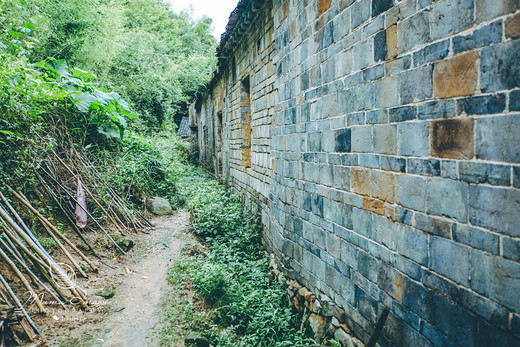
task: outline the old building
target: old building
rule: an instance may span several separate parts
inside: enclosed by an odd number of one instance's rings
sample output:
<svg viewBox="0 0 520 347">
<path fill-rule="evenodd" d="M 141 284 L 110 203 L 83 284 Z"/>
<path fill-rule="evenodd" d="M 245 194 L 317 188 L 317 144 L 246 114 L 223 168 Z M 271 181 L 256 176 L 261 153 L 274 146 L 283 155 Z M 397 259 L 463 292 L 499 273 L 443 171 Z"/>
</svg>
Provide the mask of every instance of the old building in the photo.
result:
<svg viewBox="0 0 520 347">
<path fill-rule="evenodd" d="M 233 14 L 218 49 L 219 67 L 205 95 L 199 97 L 190 108 L 190 125 L 203 163 L 246 196 L 255 197 L 261 211 L 265 240 L 288 276 L 307 286 L 321 300 L 330 301 L 334 309 L 327 312 L 346 324 L 352 333 L 366 343 L 384 306 L 391 308 L 380 343 L 384 345 L 418 346 L 427 345 L 520 345 L 520 44 L 520 2 L 516 0 L 242 0 Z"/>
</svg>

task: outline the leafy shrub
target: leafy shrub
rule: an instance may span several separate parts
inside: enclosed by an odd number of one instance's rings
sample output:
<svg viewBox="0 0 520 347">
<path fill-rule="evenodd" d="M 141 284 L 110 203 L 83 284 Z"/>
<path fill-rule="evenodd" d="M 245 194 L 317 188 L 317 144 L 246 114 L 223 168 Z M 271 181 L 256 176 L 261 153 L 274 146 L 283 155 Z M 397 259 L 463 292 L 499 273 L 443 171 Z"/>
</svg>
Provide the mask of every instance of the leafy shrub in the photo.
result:
<svg viewBox="0 0 520 347">
<path fill-rule="evenodd" d="M 250 207 L 244 206 L 237 197 L 227 191 L 213 180 L 203 182 L 197 181 L 198 189 L 192 191 L 191 199 L 189 205 L 194 233 L 205 238 L 210 250 L 209 254 L 203 261 L 199 260 L 190 271 L 194 286 L 205 300 L 214 307 L 212 314 L 217 324 L 228 328 L 202 331 L 209 339 L 211 343 L 220 346 L 239 346 L 243 345 L 266 346 L 304 346 L 314 343 L 311 339 L 305 337 L 303 332 L 298 330 L 300 316 L 294 313 L 286 299 L 284 286 L 270 280 L 267 275 L 269 272 L 267 259 L 260 246 L 259 227 L 258 220 Z"/>
</svg>

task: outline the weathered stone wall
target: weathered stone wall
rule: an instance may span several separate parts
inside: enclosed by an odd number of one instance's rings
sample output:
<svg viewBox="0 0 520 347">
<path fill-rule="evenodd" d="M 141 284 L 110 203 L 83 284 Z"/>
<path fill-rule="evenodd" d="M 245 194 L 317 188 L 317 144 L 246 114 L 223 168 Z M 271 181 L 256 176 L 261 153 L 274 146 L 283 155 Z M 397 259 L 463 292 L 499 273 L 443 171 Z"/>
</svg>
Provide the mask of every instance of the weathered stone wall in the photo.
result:
<svg viewBox="0 0 520 347">
<path fill-rule="evenodd" d="M 332 313 L 365 343 L 384 305 L 391 309 L 380 343 L 384 345 L 520 345 L 520 92 L 520 2 L 516 0 L 489 1 L 483 0 L 266 0 L 235 44 L 220 51 L 226 54 L 226 72 L 218 76 L 196 117 L 202 160 L 218 161 L 214 136 L 218 112 L 223 112 L 223 176 L 244 193 L 259 192 L 266 240 L 289 276 L 299 280 L 321 299 L 335 303 Z M 242 156 L 247 142 L 243 122 L 248 116 L 241 102 L 244 79 L 250 82 L 251 166 L 244 165 Z M 201 129 L 208 126 L 207 137 Z"/>
</svg>

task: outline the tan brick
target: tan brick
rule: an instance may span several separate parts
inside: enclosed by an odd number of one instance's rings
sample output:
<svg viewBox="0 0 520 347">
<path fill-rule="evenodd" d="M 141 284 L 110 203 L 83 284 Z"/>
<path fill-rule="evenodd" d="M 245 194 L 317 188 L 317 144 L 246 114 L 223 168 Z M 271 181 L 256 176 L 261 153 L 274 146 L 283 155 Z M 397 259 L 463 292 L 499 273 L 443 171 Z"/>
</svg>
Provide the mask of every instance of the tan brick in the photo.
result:
<svg viewBox="0 0 520 347">
<path fill-rule="evenodd" d="M 387 55 L 388 59 L 394 59 L 398 54 L 398 50 L 397 29 L 397 25 L 393 25 L 386 30 L 387 50 Z"/>
<path fill-rule="evenodd" d="M 363 195 L 370 195 L 370 170 L 363 168 L 352 168 L 350 172 L 351 180 L 351 188 L 355 193 Z"/>
<path fill-rule="evenodd" d="M 389 172 L 373 170 L 370 175 L 370 196 L 392 203 L 395 201 L 395 175 Z"/>
<path fill-rule="evenodd" d="M 366 197 L 363 197 L 363 209 L 381 215 L 385 216 L 385 206 L 383 201 L 375 199 L 368 197 L 364 196 Z"/>
<path fill-rule="evenodd" d="M 511 38 L 513 39 L 520 38 L 520 11 L 513 16 L 509 18 L 505 21 L 505 34 L 507 38 Z"/>
<path fill-rule="evenodd" d="M 330 8 L 331 2 L 331 0 L 318 0 L 318 16 L 320 16 L 326 11 Z"/>
<path fill-rule="evenodd" d="M 473 95 L 476 91 L 479 65 L 479 56 L 477 52 L 472 51 L 467 53 L 459 55 L 451 59 L 442 61 L 435 63 L 433 79 L 434 95 L 440 98 L 444 98 Z"/>
<path fill-rule="evenodd" d="M 474 119 L 468 118 L 461 119 L 446 119 L 433 121 L 430 128 L 430 152 L 432 156 L 443 158 L 462 159 L 471 159 L 474 155 Z"/>
</svg>

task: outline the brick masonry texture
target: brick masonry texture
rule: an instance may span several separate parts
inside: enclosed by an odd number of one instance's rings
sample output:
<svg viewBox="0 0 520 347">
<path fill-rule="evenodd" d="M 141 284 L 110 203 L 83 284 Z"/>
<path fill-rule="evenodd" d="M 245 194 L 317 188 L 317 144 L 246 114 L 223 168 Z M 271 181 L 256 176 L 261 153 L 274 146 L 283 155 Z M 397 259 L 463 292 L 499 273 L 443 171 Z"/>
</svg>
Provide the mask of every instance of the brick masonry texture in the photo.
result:
<svg viewBox="0 0 520 347">
<path fill-rule="evenodd" d="M 190 107 L 190 124 L 201 162 L 234 189 L 257 204 L 264 228 L 263 239 L 286 275 L 304 285 L 324 304 L 325 317 L 333 317 L 366 344 L 384 305 L 391 311 L 378 343 L 382 346 L 487 345 L 520 346 L 520 110 L 520 6 L 517 0 L 272 0 L 248 1 L 239 23 L 219 52 L 222 61 L 204 96 L 199 96 Z M 249 80 L 249 94 L 242 87 Z"/>
</svg>

